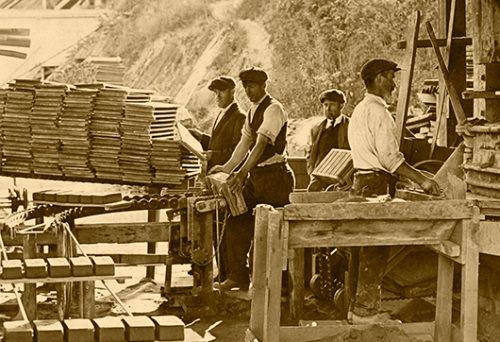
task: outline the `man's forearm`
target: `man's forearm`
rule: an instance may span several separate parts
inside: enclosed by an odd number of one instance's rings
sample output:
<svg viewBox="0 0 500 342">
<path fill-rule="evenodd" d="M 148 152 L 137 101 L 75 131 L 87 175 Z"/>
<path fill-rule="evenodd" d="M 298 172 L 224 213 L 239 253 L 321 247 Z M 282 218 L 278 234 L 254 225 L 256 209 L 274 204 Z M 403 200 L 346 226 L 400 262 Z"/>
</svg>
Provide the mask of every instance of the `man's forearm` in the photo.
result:
<svg viewBox="0 0 500 342">
<path fill-rule="evenodd" d="M 238 166 L 245 157 L 250 147 L 251 143 L 248 139 L 242 138 L 237 145 L 229 160 L 228 160 L 224 166 L 231 172 Z"/>
<path fill-rule="evenodd" d="M 258 163 L 258 162 L 262 155 L 268 142 L 268 138 L 263 136 L 263 135 L 258 134 L 257 139 L 255 146 L 254 146 L 245 162 L 242 166 L 240 170 L 240 172 L 244 173 L 245 174 L 249 173 Z"/>
<path fill-rule="evenodd" d="M 421 184 L 428 179 L 423 173 L 411 166 L 405 161 L 404 163 L 399 166 L 395 173 L 401 176 L 408 178 L 413 181 L 420 185 Z"/>
</svg>

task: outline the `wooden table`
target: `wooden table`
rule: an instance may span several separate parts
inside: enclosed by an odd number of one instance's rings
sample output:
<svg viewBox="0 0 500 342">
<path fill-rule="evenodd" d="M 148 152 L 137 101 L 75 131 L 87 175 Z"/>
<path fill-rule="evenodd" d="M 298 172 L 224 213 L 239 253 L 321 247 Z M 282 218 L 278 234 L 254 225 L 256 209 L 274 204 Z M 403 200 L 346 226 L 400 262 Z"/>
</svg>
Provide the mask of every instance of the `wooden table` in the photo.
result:
<svg viewBox="0 0 500 342">
<path fill-rule="evenodd" d="M 420 330 L 434 329 L 434 342 L 452 341 L 452 292 L 454 263 L 458 263 L 462 267 L 461 307 L 459 331 L 460 341 L 477 341 L 478 285 L 479 248 L 472 236 L 479 230 L 481 214 L 476 201 L 464 200 L 426 201 L 372 203 L 355 203 L 349 202 L 290 204 L 278 210 L 266 205 L 259 205 L 256 210 L 256 219 L 254 243 L 253 293 L 251 316 L 247 339 L 255 338 L 260 342 L 283 341 L 311 341 L 340 333 L 345 330 L 364 327 L 344 324 L 318 327 L 280 327 L 281 271 L 288 264 L 291 280 L 290 310 L 293 317 L 300 318 L 304 289 L 304 248 L 321 247 L 334 247 L 420 245 L 430 246 L 439 253 L 435 323 L 421 324 Z M 415 324 L 402 324 L 401 329 L 415 332 Z"/>
</svg>

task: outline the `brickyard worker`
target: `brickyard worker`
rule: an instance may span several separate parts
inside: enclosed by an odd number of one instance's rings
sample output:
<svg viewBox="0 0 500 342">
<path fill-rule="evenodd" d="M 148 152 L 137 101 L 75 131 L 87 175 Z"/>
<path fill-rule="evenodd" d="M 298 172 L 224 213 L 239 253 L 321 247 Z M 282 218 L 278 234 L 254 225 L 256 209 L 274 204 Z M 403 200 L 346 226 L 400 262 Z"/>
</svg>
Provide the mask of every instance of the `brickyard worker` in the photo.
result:
<svg viewBox="0 0 500 342">
<path fill-rule="evenodd" d="M 345 149 L 349 149 L 349 145 L 347 135 L 347 131 L 349 122 L 349 118 L 341 113 L 346 101 L 345 95 L 342 91 L 335 89 L 329 89 L 320 94 L 319 99 L 322 105 L 323 111 L 325 118 L 311 129 L 307 156 L 307 169 L 311 179 L 310 183 L 308 187 L 308 191 L 320 191 L 324 190 L 331 184 L 320 180 L 312 176 L 312 172 L 329 152 L 332 148 Z"/>
<path fill-rule="evenodd" d="M 221 172 L 232 173 L 228 181 L 232 192 L 242 191 L 248 210 L 245 214 L 227 218 L 225 232 L 227 239 L 229 270 L 228 279 L 219 285 L 221 290 L 228 290 L 235 287 L 246 289 L 249 285 L 249 270 L 247 266 L 247 256 L 253 239 L 254 225 L 253 208 L 259 203 L 282 207 L 289 202 L 289 196 L 294 186 L 293 174 L 286 161 L 286 149 L 287 115 L 283 108 L 282 104 L 269 95 L 266 89 L 267 73 L 259 68 L 253 67 L 240 72 L 239 76 L 247 96 L 252 104 L 242 130 L 242 137 L 228 162 L 221 166 L 214 167 L 211 172 Z"/>
<path fill-rule="evenodd" d="M 232 77 L 226 76 L 219 76 L 210 81 L 208 87 L 215 95 L 219 112 L 213 123 L 210 134 L 206 134 L 197 129 L 190 129 L 190 131 L 201 143 L 207 158 L 207 162 L 206 169 L 208 170 L 217 165 L 223 165 L 229 160 L 233 152 L 241 137 L 241 132 L 245 117 L 234 98 L 236 82 Z M 226 242 L 224 238 L 220 241 L 220 252 L 221 260 L 218 260 L 218 277 L 221 281 L 226 279 L 227 273 L 226 266 L 228 262 L 225 258 L 227 254 L 226 249 Z M 217 248 L 219 234 L 214 229 L 214 242 Z"/>
<path fill-rule="evenodd" d="M 351 118 L 348 130 L 348 138 L 352 153 L 354 167 L 356 171 L 351 191 L 352 195 L 366 197 L 387 194 L 393 196 L 395 192 L 395 175 L 405 177 L 415 182 L 427 193 L 435 195 L 440 195 L 440 188 L 436 182 L 408 164 L 399 150 L 399 144 L 396 137 L 396 126 L 391 114 L 388 110 L 386 100 L 390 99 L 395 86 L 394 78 L 396 72 L 400 70 L 394 62 L 382 59 L 373 59 L 362 66 L 361 73 L 367 92 L 364 98 L 355 108 Z M 349 316 L 350 321 L 355 324 L 362 324 L 383 323 L 392 321 L 387 313 L 380 313 L 381 285 L 388 258 L 388 247 L 362 247 L 360 251 L 358 279 L 355 297 L 350 309 Z"/>
</svg>

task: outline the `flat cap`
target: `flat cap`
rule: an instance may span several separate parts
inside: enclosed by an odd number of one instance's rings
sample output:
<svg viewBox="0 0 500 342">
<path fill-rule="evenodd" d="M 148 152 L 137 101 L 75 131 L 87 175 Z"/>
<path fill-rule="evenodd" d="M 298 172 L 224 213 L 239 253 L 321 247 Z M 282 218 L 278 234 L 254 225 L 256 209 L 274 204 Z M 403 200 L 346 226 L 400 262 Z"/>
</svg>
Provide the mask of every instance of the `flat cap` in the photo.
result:
<svg viewBox="0 0 500 342">
<path fill-rule="evenodd" d="M 380 73 L 390 70 L 398 71 L 401 70 L 397 65 L 397 64 L 391 61 L 383 59 L 372 59 L 364 64 L 361 69 L 361 78 L 364 80 L 368 79 L 373 78 Z"/>
<path fill-rule="evenodd" d="M 268 77 L 265 71 L 260 68 L 256 67 L 251 67 L 251 68 L 243 70 L 239 73 L 239 77 L 242 82 L 249 82 L 264 83 L 268 78 Z"/>
<path fill-rule="evenodd" d="M 325 91 L 324 91 L 320 94 L 319 99 L 321 103 L 322 103 L 327 100 L 335 102 L 338 102 L 342 104 L 346 102 L 346 98 L 344 93 L 342 91 L 335 89 L 330 89 Z"/>
<path fill-rule="evenodd" d="M 234 79 L 232 77 L 226 76 L 219 76 L 211 81 L 208 87 L 208 89 L 212 91 L 217 89 L 220 90 L 232 89 L 235 88 L 236 83 Z"/>
</svg>

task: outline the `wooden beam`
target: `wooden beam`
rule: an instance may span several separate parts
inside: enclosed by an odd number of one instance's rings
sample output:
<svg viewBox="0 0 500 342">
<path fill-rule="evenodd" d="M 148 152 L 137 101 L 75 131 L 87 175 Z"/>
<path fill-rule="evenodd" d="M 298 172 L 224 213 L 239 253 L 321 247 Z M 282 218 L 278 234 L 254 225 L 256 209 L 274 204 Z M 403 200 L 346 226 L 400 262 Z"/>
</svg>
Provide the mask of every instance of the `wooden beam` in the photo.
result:
<svg viewBox="0 0 500 342">
<path fill-rule="evenodd" d="M 326 192 L 292 192 L 289 197 L 291 203 L 329 203 L 334 202 L 340 199 L 344 199 L 349 197 L 349 192 L 345 191 L 328 191 Z"/>
<path fill-rule="evenodd" d="M 400 87 L 396 113 L 396 137 L 401 147 L 403 142 L 410 96 L 412 82 L 415 63 L 416 51 L 416 43 L 418 39 L 420 22 L 420 12 L 416 11 L 414 16 L 410 25 L 410 29 L 408 32 L 407 40 L 409 43 L 407 47 L 402 65 Z"/>
<path fill-rule="evenodd" d="M 434 334 L 436 342 L 451 342 L 452 308 L 453 285 L 454 265 L 454 261 L 442 255 L 439 255 L 438 262 L 437 297 L 436 295 L 435 329 Z"/>
<path fill-rule="evenodd" d="M 290 250 L 289 268 L 290 294 L 290 320 L 296 320 L 300 318 L 302 314 L 303 307 L 305 286 L 304 285 L 305 281 L 304 276 L 305 267 L 304 260 L 304 248 L 298 248 Z"/>
<path fill-rule="evenodd" d="M 362 246 L 419 245 L 433 245 L 440 244 L 440 242 L 449 239 L 456 225 L 456 221 L 417 221 L 409 222 L 394 220 L 376 221 L 370 220 L 366 221 L 356 220 L 341 220 L 339 221 L 290 221 L 289 225 L 290 229 L 289 236 L 289 248 L 299 248 L 330 247 L 334 245 L 339 247 Z"/>
<path fill-rule="evenodd" d="M 0 49 L 0 56 L 12 57 L 13 58 L 25 59 L 27 58 L 27 54 L 25 53 L 9 50 Z"/>
<path fill-rule="evenodd" d="M 28 28 L 0 28 L 0 35 L 8 35 L 25 36 L 29 36 L 30 34 L 30 29 Z"/>
<path fill-rule="evenodd" d="M 146 242 L 155 242 L 168 241 L 168 224 L 163 222 L 152 222 L 148 223 L 120 223 L 112 224 L 108 223 L 94 224 L 76 224 L 76 234 L 78 241 L 82 244 L 109 243 L 123 243 Z"/>
<path fill-rule="evenodd" d="M 0 45 L 7 46 L 24 47 L 28 48 L 31 44 L 31 40 L 29 38 L 19 37 L 7 35 L 0 35 Z"/>
<path fill-rule="evenodd" d="M 472 38 L 470 37 L 453 37 L 452 41 L 452 45 L 455 46 L 467 46 L 472 45 Z M 432 46 L 431 41 L 427 39 L 420 39 L 416 41 L 416 47 L 419 48 L 431 48 Z M 438 46 L 443 47 L 447 45 L 447 39 L 445 38 L 437 38 L 437 42 Z M 405 40 L 397 42 L 397 48 L 400 49 L 405 49 L 407 45 L 407 41 Z"/>
<path fill-rule="evenodd" d="M 473 90 L 468 90 L 463 92 L 462 93 L 462 97 L 465 99 L 500 99 L 500 90 L 498 91 L 493 91 Z"/>
<path fill-rule="evenodd" d="M 19 283 L 26 284 L 47 283 L 51 283 L 74 282 L 88 281 L 105 280 L 128 279 L 133 278 L 130 276 L 87 276 L 77 277 L 71 276 L 73 277 L 49 278 L 32 278 L 10 279 L 0 279 L 0 284 L 4 284 Z"/>
<path fill-rule="evenodd" d="M 331 221 L 338 220 L 398 220 L 402 221 L 425 220 L 451 220 L 464 219 L 472 217 L 472 210 L 473 204 L 463 200 L 450 200 L 444 201 L 401 202 L 372 203 L 368 202 L 355 203 L 351 202 L 345 202 L 310 204 L 290 204 L 285 206 L 284 211 L 284 216 L 285 220 L 327 220 Z"/>
</svg>

